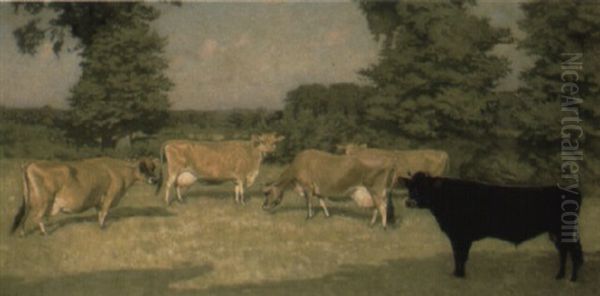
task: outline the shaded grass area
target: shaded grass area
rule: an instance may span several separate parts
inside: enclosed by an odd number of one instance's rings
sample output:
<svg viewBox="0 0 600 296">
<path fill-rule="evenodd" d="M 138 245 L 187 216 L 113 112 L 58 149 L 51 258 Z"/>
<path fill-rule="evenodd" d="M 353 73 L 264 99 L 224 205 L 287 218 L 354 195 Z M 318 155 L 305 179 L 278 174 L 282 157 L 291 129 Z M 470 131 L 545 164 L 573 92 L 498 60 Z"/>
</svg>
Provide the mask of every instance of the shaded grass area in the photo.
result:
<svg viewBox="0 0 600 296">
<path fill-rule="evenodd" d="M 1 295 L 79 295 L 83 293 L 87 295 L 291 295 L 414 295 L 486 295 L 597 295 L 600 291 L 595 275 L 599 275 L 600 253 L 590 254 L 580 282 L 575 284 L 552 279 L 548 262 L 556 259 L 554 254 L 545 253 L 533 256 L 525 254 L 508 255 L 504 254 L 500 255 L 487 252 L 476 252 L 471 255 L 472 267 L 469 279 L 456 279 L 446 272 L 448 258 L 443 254 L 424 259 L 403 259 L 393 260 L 376 266 L 368 265 L 343 265 L 335 272 L 321 277 L 298 280 L 289 280 L 230 286 L 223 285 L 204 290 L 186 289 L 178 289 L 171 286 L 174 282 L 195 278 L 200 278 L 213 270 L 210 265 L 183 267 L 168 269 L 122 270 L 90 272 L 31 281 L 12 276 L 0 277 Z M 495 262 L 488 265 L 484 262 Z"/>
<path fill-rule="evenodd" d="M 326 218 L 317 206 L 315 218 L 306 221 L 304 201 L 293 193 L 286 194 L 282 204 L 272 212 L 262 211 L 260 184 L 274 179 L 282 170 L 282 166 L 264 166 L 255 185 L 247 191 L 248 203 L 243 207 L 233 202 L 233 184 L 195 186 L 187 193 L 186 203 L 176 203 L 167 209 L 162 205 L 162 195 L 154 195 L 154 188 L 145 184 L 136 185 L 128 192 L 119 206 L 110 211 L 105 229 L 99 229 L 94 210 L 77 215 L 60 215 L 49 220 L 54 232 L 45 238 L 34 232 L 23 238 L 11 236 L 7 232 L 20 202 L 19 161 L 0 161 L 0 295 L 312 295 L 400 295 L 404 294 L 433 295 L 600 295 L 600 234 L 597 230 L 597 219 L 600 215 L 600 199 L 586 196 L 581 217 L 582 239 L 586 261 L 580 273 L 580 282 L 575 284 L 552 279 L 558 268 L 558 255 L 545 234 L 516 247 L 505 242 L 489 239 L 474 244 L 467 268 L 467 280 L 460 280 L 450 276 L 453 266 L 450 245 L 430 213 L 424 210 L 410 210 L 403 207 L 402 192 L 395 199 L 398 223 L 384 232 L 380 226 L 369 227 L 370 211 L 358 208 L 349 201 L 327 201 L 333 217 Z"/>
<path fill-rule="evenodd" d="M 21 278 L 12 276 L 0 277 L 1 295 L 96 295 L 100 296 L 115 295 L 171 295 L 169 284 L 175 281 L 201 276 L 212 270 L 209 264 L 201 266 L 184 267 L 169 269 L 165 268 L 159 269 L 149 269 L 137 270 L 133 269 L 90 272 L 31 281 Z"/>
<path fill-rule="evenodd" d="M 402 259 L 392 260 L 380 265 L 351 265 L 341 266 L 336 272 L 322 277 L 302 280 L 292 280 L 249 285 L 227 286 L 219 286 L 202 292 L 217 295 L 308 295 L 487 295 L 598 295 L 600 287 L 597 283 L 597 277 L 600 273 L 600 253 L 596 252 L 588 260 L 587 266 L 584 271 L 586 276 L 575 284 L 553 279 L 554 270 L 550 270 L 548 262 L 557 261 L 556 254 L 544 253 L 532 256 L 528 254 L 495 254 L 488 252 L 474 252 L 471 256 L 471 271 L 467 279 L 458 279 L 453 277 L 448 262 L 450 258 L 445 254 L 422 259 Z"/>
</svg>

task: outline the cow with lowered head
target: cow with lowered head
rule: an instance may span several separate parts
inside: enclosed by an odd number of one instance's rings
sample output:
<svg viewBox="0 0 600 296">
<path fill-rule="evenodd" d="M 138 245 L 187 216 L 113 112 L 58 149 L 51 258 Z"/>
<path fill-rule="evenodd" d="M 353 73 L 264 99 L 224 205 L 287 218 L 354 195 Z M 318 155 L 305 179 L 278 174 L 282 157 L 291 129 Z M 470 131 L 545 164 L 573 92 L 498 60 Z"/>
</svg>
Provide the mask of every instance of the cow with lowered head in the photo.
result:
<svg viewBox="0 0 600 296">
<path fill-rule="evenodd" d="M 492 237 L 518 244 L 544 233 L 549 234 L 559 252 L 560 266 L 556 279 L 564 278 L 567 255 L 570 255 L 573 264 L 571 278 L 572 282 L 577 279 L 577 273 L 583 262 L 582 250 L 577 231 L 577 219 L 565 219 L 565 213 L 578 215 L 581 204 L 581 196 L 578 190 L 556 186 L 538 187 L 523 187 L 492 185 L 478 182 L 430 176 L 423 173 L 416 173 L 412 178 L 404 180 L 409 190 L 410 199 L 405 202 L 408 207 L 428 208 L 435 217 L 441 229 L 450 239 L 454 256 L 455 265 L 454 276 L 465 277 L 465 266 L 472 243 L 483 238 Z"/>
<path fill-rule="evenodd" d="M 359 207 L 374 209 L 371 221 L 372 226 L 380 213 L 382 225 L 385 229 L 388 221 L 393 222 L 394 214 L 394 209 L 388 194 L 396 180 L 395 170 L 391 168 L 383 168 L 370 166 L 351 156 L 336 155 L 313 149 L 308 149 L 297 154 L 293 161 L 274 183 L 267 185 L 263 190 L 265 197 L 263 205 L 264 210 L 273 209 L 281 203 L 285 191 L 293 189 L 305 198 L 307 206 L 307 219 L 313 218 L 312 197 L 317 197 L 325 215 L 330 216 L 324 200 L 325 197 L 351 197 Z"/>
</svg>

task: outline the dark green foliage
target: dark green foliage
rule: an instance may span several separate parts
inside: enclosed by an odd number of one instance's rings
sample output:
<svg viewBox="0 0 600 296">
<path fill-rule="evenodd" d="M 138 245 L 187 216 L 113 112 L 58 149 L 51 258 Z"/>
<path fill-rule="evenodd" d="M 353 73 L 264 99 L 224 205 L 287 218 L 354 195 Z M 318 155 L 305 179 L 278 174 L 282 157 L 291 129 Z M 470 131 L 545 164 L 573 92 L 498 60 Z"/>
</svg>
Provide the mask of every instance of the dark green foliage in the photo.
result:
<svg viewBox="0 0 600 296">
<path fill-rule="evenodd" d="M 148 24 L 134 20 L 131 24 L 124 25 L 99 32 L 93 43 L 81 53 L 84 60 L 82 64 L 83 73 L 81 79 L 71 91 L 73 96 L 68 100 L 72 108 L 71 118 L 72 132 L 76 135 L 76 139 L 90 142 L 97 138 L 101 138 L 104 147 L 112 146 L 115 138 L 136 132 L 155 133 L 165 122 L 169 105 L 166 93 L 173 85 L 163 72 L 168 66 L 162 54 L 166 41 L 149 28 Z M 87 134 L 92 138 L 86 138 Z"/>
<path fill-rule="evenodd" d="M 557 2 L 537 1 L 521 4 L 526 16 L 520 23 L 521 29 L 527 33 L 527 37 L 519 45 L 537 59 L 533 68 L 523 73 L 522 78 L 526 83 L 526 87 L 522 90 L 527 96 L 527 102 L 521 112 L 521 125 L 524 131 L 522 138 L 530 142 L 557 147 L 560 136 L 561 118 L 574 115 L 561 111 L 561 103 L 566 101 L 566 96 L 584 99 L 583 104 L 579 104 L 581 121 L 587 136 L 600 137 L 600 74 L 598 70 L 600 66 L 600 3 L 589 1 L 572 1 Z M 579 79 L 575 82 L 579 88 L 564 92 L 560 89 L 564 83 L 573 80 L 574 76 L 566 76 L 564 82 L 561 76 L 563 71 L 561 64 L 574 57 L 574 53 L 583 53 L 582 57 L 576 60 L 581 63 L 582 69 L 578 71 Z"/>
<path fill-rule="evenodd" d="M 15 11 L 19 12 L 22 7 L 29 15 L 37 16 L 45 9 L 51 10 L 56 16 L 47 24 L 40 24 L 40 18 L 34 18 L 25 26 L 17 29 L 14 33 L 20 50 L 24 53 L 35 54 L 39 45 L 46 37 L 53 43 L 53 50 L 58 54 L 62 48 L 68 32 L 78 41 L 77 48 L 88 48 L 94 41 L 94 36 L 106 26 L 127 23 L 134 14 L 137 20 L 143 22 L 149 22 L 157 18 L 159 13 L 155 8 L 133 2 L 123 3 L 111 2 L 99 3 L 53 2 L 51 3 L 14 3 Z"/>
<path fill-rule="evenodd" d="M 304 149 L 313 148 L 329 151 L 334 151 L 337 143 L 355 141 L 364 141 L 368 134 L 365 119 L 365 107 L 364 102 L 366 97 L 372 94 L 373 89 L 349 83 L 341 83 L 328 86 L 317 84 L 303 85 L 287 93 L 281 120 L 278 125 L 278 132 L 287 138 L 280 145 L 276 156 L 283 160 L 289 160 L 298 152 Z"/>
<path fill-rule="evenodd" d="M 361 7 L 368 21 L 369 27 L 376 39 L 384 38 L 378 63 L 362 71 L 377 87 L 377 93 L 368 99 L 368 118 L 376 123 L 377 127 L 384 127 L 394 134 L 424 139 L 442 138 L 451 135 L 482 135 L 493 125 L 490 113 L 490 93 L 497 81 L 508 73 L 508 60 L 488 53 L 495 45 L 512 41 L 508 29 L 492 28 L 487 20 L 467 13 L 467 1 L 427 2 L 401 1 L 397 2 L 380 2 L 366 1 L 361 3 Z"/>
<path fill-rule="evenodd" d="M 36 19 L 14 32 L 21 52 L 34 54 L 41 41 L 48 37 L 54 44 L 54 49 L 57 55 L 65 41 L 65 29 L 78 41 L 76 48 L 80 49 L 82 74 L 81 78 L 71 90 L 71 96 L 68 100 L 71 107 L 67 127 L 69 136 L 80 144 L 96 145 L 99 141 L 102 147 L 113 147 L 117 139 L 136 132 L 154 133 L 166 123 L 169 104 L 167 94 L 172 87 L 172 82 L 163 74 L 168 65 L 164 55 L 166 40 L 150 27 L 150 22 L 159 17 L 159 11 L 153 6 L 141 3 L 130 2 L 126 3 L 51 3 L 46 5 L 36 4 L 16 4 L 17 11 L 22 5 L 30 14 L 37 15 L 46 7 L 56 13 L 44 29 Z"/>
</svg>

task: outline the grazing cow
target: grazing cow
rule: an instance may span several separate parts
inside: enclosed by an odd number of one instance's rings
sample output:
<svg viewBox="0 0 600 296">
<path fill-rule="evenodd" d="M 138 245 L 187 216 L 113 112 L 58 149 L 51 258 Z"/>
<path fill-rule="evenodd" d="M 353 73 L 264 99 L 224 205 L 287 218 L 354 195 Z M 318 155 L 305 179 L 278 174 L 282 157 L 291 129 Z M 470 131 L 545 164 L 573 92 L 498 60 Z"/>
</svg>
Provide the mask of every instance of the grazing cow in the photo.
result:
<svg viewBox="0 0 600 296">
<path fill-rule="evenodd" d="M 250 141 L 222 141 L 218 142 L 202 141 L 174 140 L 164 143 L 161 148 L 161 163 L 166 162 L 166 175 L 164 179 L 165 195 L 164 200 L 166 204 L 170 205 L 170 188 L 175 185 L 178 200 L 183 201 L 181 189 L 189 187 L 197 181 L 209 183 L 219 183 L 230 181 L 235 182 L 235 202 L 244 203 L 244 188 L 252 186 L 258 174 L 261 163 L 266 154 L 275 151 L 276 143 L 284 139 L 283 135 L 278 137 L 275 133 L 257 135 L 253 135 Z M 162 184 L 158 184 L 157 193 L 161 190 Z"/>
<path fill-rule="evenodd" d="M 451 241 L 455 263 L 454 276 L 465 277 L 465 266 L 472 242 L 488 237 L 498 238 L 512 243 L 516 245 L 544 233 L 549 233 L 560 255 L 560 268 L 556 278 L 564 278 L 567 254 L 570 254 L 573 265 L 571 280 L 577 280 L 577 271 L 583 263 L 583 254 L 577 231 L 577 217 L 581 203 L 581 196 L 578 190 L 564 189 L 557 186 L 539 187 L 521 187 L 490 185 L 477 182 L 427 176 L 423 173 L 417 173 L 409 180 L 405 180 L 410 196 L 406 203 L 407 207 L 429 208 L 440 226 Z M 564 234 L 571 234 L 567 238 Z"/>
<path fill-rule="evenodd" d="M 157 181 L 158 163 L 146 158 L 136 162 L 131 162 L 109 158 L 95 158 L 78 161 L 63 162 L 41 161 L 31 163 L 23 167 L 23 202 L 14 220 L 12 232 L 21 226 L 21 235 L 25 234 L 27 224 L 30 218 L 33 223 L 38 225 L 42 234 L 46 234 L 44 219 L 48 214 L 53 216 L 61 212 L 66 213 L 79 213 L 91 208 L 97 208 L 100 227 L 104 227 L 106 217 L 110 208 L 117 206 L 126 191 L 137 181 L 145 181 L 152 183 Z"/>
<path fill-rule="evenodd" d="M 410 172 L 425 172 L 432 176 L 441 176 L 448 172 L 449 160 L 448 154 L 444 151 L 428 149 L 420 150 L 388 150 L 372 148 L 368 148 L 365 144 L 360 145 L 350 144 L 346 145 L 338 145 L 337 148 L 347 155 L 352 155 L 358 158 L 365 163 L 380 167 L 393 166 L 396 170 L 399 177 L 407 178 Z"/>
<path fill-rule="evenodd" d="M 264 188 L 265 201 L 262 209 L 269 210 L 281 203 L 285 191 L 292 187 L 305 198 L 307 206 L 307 220 L 313 216 L 311 197 L 316 196 L 324 212 L 325 216 L 329 216 L 329 212 L 322 197 L 344 197 L 351 196 L 360 207 L 374 208 L 371 224 L 376 222 L 378 210 L 382 217 L 382 224 L 385 229 L 389 217 L 393 217 L 393 207 L 387 206 L 390 199 L 386 200 L 386 194 L 392 187 L 395 181 L 395 170 L 368 166 L 357 159 L 353 157 L 336 155 L 316 150 L 305 150 L 298 154 L 290 165 L 280 176 L 276 182 Z"/>
</svg>

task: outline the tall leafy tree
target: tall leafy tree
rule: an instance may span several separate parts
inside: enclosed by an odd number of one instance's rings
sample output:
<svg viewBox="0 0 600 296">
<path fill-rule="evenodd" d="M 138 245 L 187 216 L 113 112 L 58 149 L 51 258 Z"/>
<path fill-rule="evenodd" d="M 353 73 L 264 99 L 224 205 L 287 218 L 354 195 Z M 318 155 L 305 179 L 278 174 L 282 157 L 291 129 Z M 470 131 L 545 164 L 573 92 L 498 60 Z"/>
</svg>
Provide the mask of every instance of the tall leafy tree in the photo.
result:
<svg viewBox="0 0 600 296">
<path fill-rule="evenodd" d="M 367 19 L 369 28 L 377 40 L 381 40 L 382 47 L 379 54 L 379 62 L 360 72 L 375 84 L 378 90 L 368 101 L 369 118 L 375 127 L 408 137 L 425 139 L 440 138 L 450 135 L 470 135 L 484 133 L 492 124 L 492 99 L 488 96 L 498 80 L 509 72 L 508 61 L 504 58 L 491 54 L 490 50 L 497 44 L 511 42 L 509 29 L 492 27 L 488 20 L 469 13 L 468 8 L 474 1 L 453 0 L 432 2 L 403 1 L 391 2 L 362 1 L 360 6 Z"/>
<path fill-rule="evenodd" d="M 536 58 L 535 66 L 522 73 L 522 79 L 527 83 L 522 92 L 528 97 L 524 101 L 522 110 L 516 117 L 524 131 L 522 137 L 527 142 L 540 148 L 549 147 L 556 152 L 555 145 L 547 145 L 560 139 L 561 118 L 576 116 L 571 112 L 561 112 L 561 107 L 569 107 L 567 103 L 582 100 L 580 104 L 570 104 L 570 107 L 578 107 L 582 122 L 570 122 L 570 124 L 581 124 L 588 136 L 600 138 L 600 85 L 600 6 L 600 2 L 571 0 L 569 1 L 535 1 L 521 4 L 526 17 L 519 24 L 522 30 L 527 33 L 527 37 L 520 43 L 520 47 Z M 566 70 L 563 66 L 569 66 L 577 72 L 577 78 L 572 74 L 561 76 Z M 577 88 L 562 87 L 569 82 L 573 82 Z M 572 65 L 566 65 L 571 59 Z"/>
<path fill-rule="evenodd" d="M 521 132 L 519 138 L 522 146 L 529 151 L 536 151 L 525 156 L 538 169 L 537 175 L 547 175 L 555 181 L 562 172 L 558 152 L 564 148 L 574 148 L 586 150 L 584 166 L 580 171 L 585 175 L 591 172 L 599 173 L 597 169 L 600 144 L 600 68 L 600 2 L 572 0 L 564 1 L 541 1 L 537 0 L 521 4 L 525 17 L 518 25 L 528 34 L 518 45 L 536 59 L 533 67 L 522 73 L 521 77 L 526 83 L 521 92 L 522 99 L 519 108 L 515 108 L 514 118 Z M 562 135 L 561 128 L 570 124 L 573 129 Z M 582 127 L 584 132 L 582 136 L 576 129 Z"/>
<path fill-rule="evenodd" d="M 302 85 L 288 92 L 285 101 L 285 105 L 279 125 L 280 132 L 286 136 L 286 140 L 279 146 L 280 157 L 287 160 L 301 150 L 309 148 L 315 148 L 323 150 L 334 151 L 337 143 L 356 141 L 364 141 L 367 133 L 364 127 L 365 114 L 364 110 L 365 98 L 372 93 L 372 88 L 349 83 L 337 83 L 332 85 L 312 84 Z"/>
<path fill-rule="evenodd" d="M 137 2 L 126 3 L 50 3 L 16 4 L 16 10 L 22 8 L 34 16 L 30 22 L 14 32 L 19 47 L 23 53 L 35 54 L 37 47 L 48 38 L 53 44 L 54 51 L 58 54 L 65 43 L 67 31 L 76 41 L 75 49 L 79 50 L 81 56 L 82 77 L 72 89 L 69 101 L 71 108 L 69 132 L 77 141 L 90 143 L 100 138 L 102 147 L 113 147 L 116 138 L 138 131 L 153 133 L 165 122 L 168 105 L 167 93 L 173 85 L 164 74 L 167 64 L 164 54 L 166 39 L 161 37 L 150 27 L 150 23 L 159 17 L 159 11 L 153 6 Z M 52 18 L 45 26 L 41 22 L 40 13 L 47 10 L 53 11 Z"/>
</svg>

